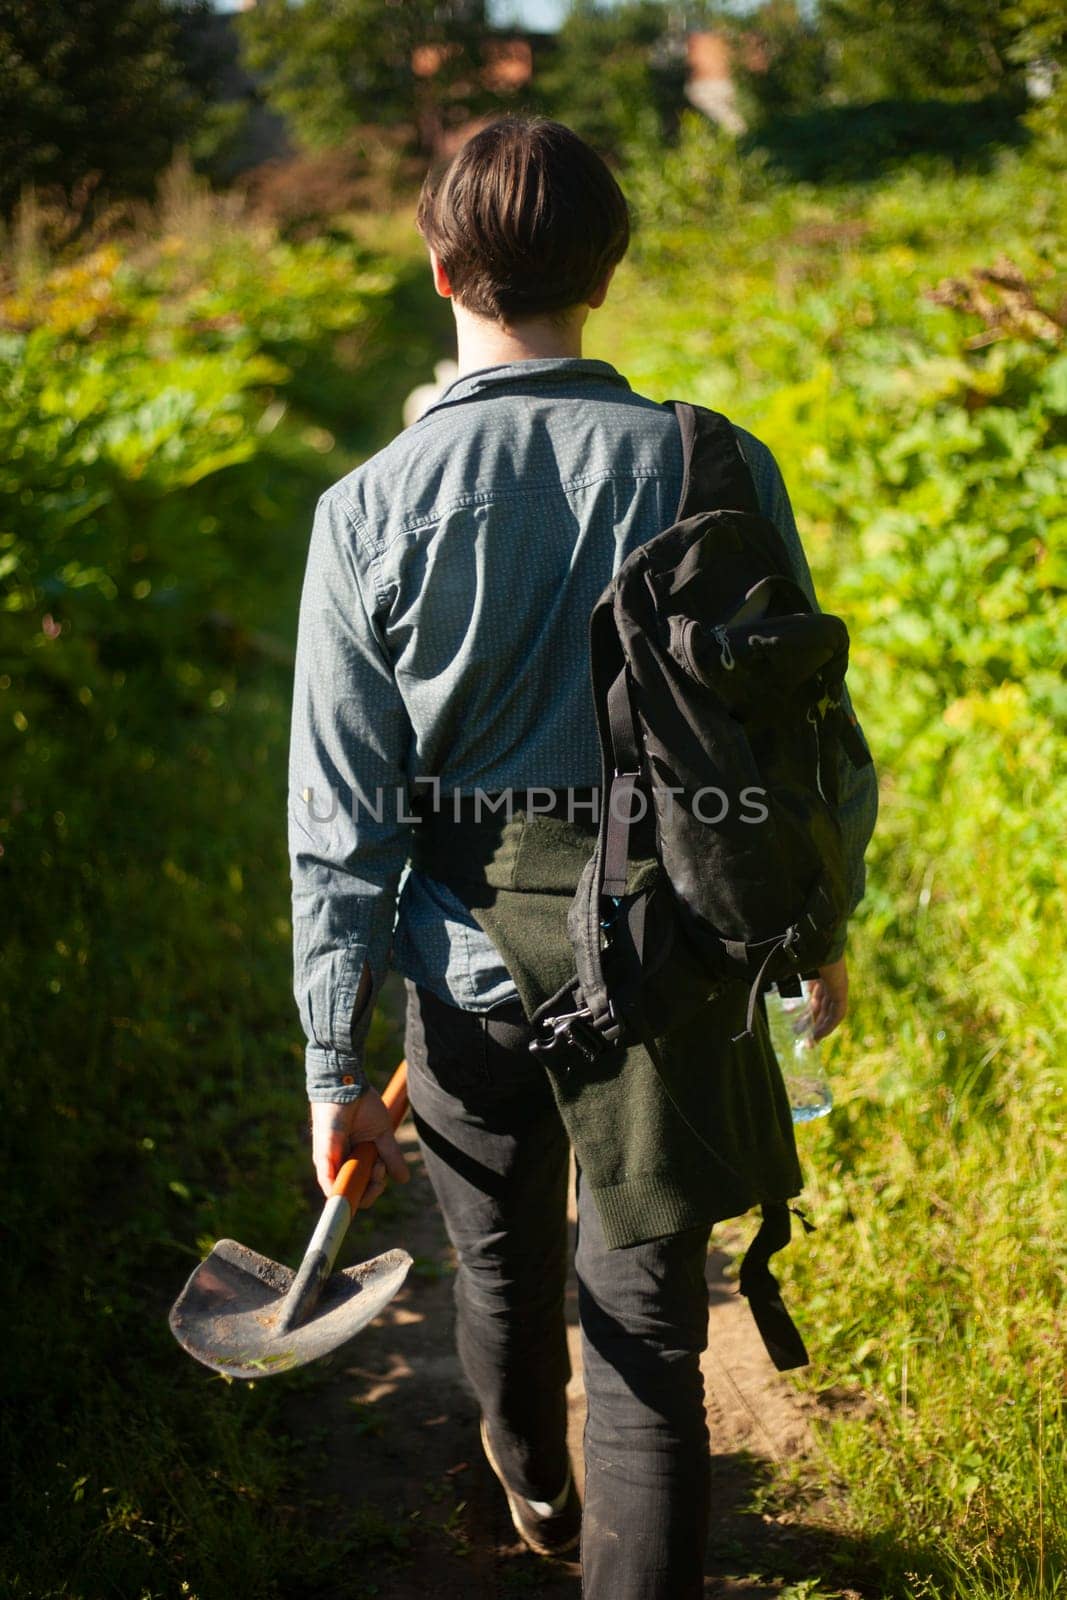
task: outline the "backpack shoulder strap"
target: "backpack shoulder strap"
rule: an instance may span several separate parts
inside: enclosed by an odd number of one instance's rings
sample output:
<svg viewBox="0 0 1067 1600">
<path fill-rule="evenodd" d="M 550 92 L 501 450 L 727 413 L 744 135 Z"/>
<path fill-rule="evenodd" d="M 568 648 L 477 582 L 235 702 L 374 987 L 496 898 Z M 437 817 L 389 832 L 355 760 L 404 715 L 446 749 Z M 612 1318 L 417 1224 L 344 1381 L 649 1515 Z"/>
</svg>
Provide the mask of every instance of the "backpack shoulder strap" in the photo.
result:
<svg viewBox="0 0 1067 1600">
<path fill-rule="evenodd" d="M 759 514 L 760 508 L 752 476 L 742 454 L 734 429 L 726 417 L 709 409 L 681 402 L 670 402 L 680 426 L 683 449 L 683 480 L 676 522 L 703 512 L 720 509 L 735 509 Z"/>
</svg>

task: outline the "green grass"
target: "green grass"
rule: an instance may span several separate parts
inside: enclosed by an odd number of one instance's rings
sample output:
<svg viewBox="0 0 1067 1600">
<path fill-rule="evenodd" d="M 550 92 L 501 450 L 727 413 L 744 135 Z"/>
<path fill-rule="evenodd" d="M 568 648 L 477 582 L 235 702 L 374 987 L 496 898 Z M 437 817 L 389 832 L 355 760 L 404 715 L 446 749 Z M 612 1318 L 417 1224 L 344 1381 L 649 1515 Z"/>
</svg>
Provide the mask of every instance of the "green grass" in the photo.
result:
<svg viewBox="0 0 1067 1600">
<path fill-rule="evenodd" d="M 5 1530 L 4 1590 L 24 1599 L 313 1597 L 385 1535 L 369 1520 L 334 1542 L 309 1535 L 299 1449 L 282 1428 L 281 1395 L 307 1380 L 227 1386 L 178 1356 L 165 1324 L 170 1299 L 207 1243 L 227 1233 L 285 1260 L 298 1255 L 315 1202 L 303 1125 L 301 1042 L 291 999 L 284 794 L 291 647 L 310 513 L 319 490 L 396 430 L 401 396 L 431 369 L 443 328 L 415 242 L 361 218 L 360 244 L 267 245 L 202 221 L 194 206 L 180 227 L 19 290 L 0 335 L 3 375 L 0 657 L 3 1147 L 8 1174 L 4 1453 L 17 1511 Z M 838 1109 L 800 1134 L 817 1232 L 788 1251 L 787 1290 L 815 1357 L 802 1382 L 830 1399 L 813 1478 L 878 1574 L 867 1587 L 895 1600 L 1053 1600 L 1067 1591 L 1064 1347 L 1065 1227 L 1062 745 L 1064 360 L 1057 338 L 1019 319 L 987 344 L 981 315 L 929 300 L 924 290 L 1010 254 L 1044 308 L 1063 302 L 1062 197 L 1037 151 L 978 176 L 907 172 L 861 189 L 778 188 L 755 165 L 713 169 L 691 139 L 653 173 L 632 172 L 647 224 L 591 330 L 589 353 L 614 359 L 641 390 L 713 403 L 767 439 L 783 462 L 824 604 L 840 606 L 854 631 L 853 691 L 881 771 L 882 813 L 851 953 L 853 1016 L 828 1049 Z M 386 1070 L 386 1033 L 377 1031 L 371 1057 Z M 796 1592 L 838 1592 L 824 1573 Z"/>
<path fill-rule="evenodd" d="M 665 220 L 647 231 L 593 332 L 592 345 L 653 396 L 687 395 L 724 410 L 770 442 L 784 467 L 824 606 L 840 608 L 853 629 L 853 693 L 881 772 L 881 818 L 869 859 L 869 891 L 851 937 L 852 1016 L 828 1049 L 838 1106 L 829 1120 L 799 1131 L 817 1233 L 794 1244 L 785 1277 L 815 1360 L 801 1383 L 847 1402 L 822 1430 L 818 1480 L 836 1485 L 848 1525 L 872 1548 L 887 1597 L 987 1600 L 1067 1594 L 1067 1450 L 1063 1427 L 1067 1245 L 1067 1159 L 1064 1154 L 1065 1031 L 1063 698 L 1058 666 L 1065 656 L 1063 491 L 1067 483 L 1063 332 L 1015 323 L 984 344 L 986 317 L 931 301 L 924 291 L 1008 255 L 1021 268 L 1037 302 L 1063 319 L 1063 202 L 1040 163 L 1008 156 L 989 177 L 903 174 L 868 190 L 767 190 L 729 202 L 710 231 Z"/>
<path fill-rule="evenodd" d="M 312 511 L 321 488 L 396 431 L 403 394 L 433 364 L 440 328 L 415 259 L 383 262 L 342 244 L 293 249 L 208 232 L 172 252 L 164 239 L 137 241 L 36 291 L 43 322 L 27 333 L 9 302 L 8 426 L 18 428 L 27 495 L 7 502 L 8 606 L 0 618 L 2 951 L 3 1152 L 7 1176 L 3 1455 L 16 1514 L 5 1523 L 0 1589 L 28 1600 L 312 1597 L 382 1536 L 356 1520 L 345 1537 L 313 1536 L 298 1494 L 305 1449 L 285 1431 L 282 1400 L 303 1382 L 226 1384 L 181 1355 L 166 1326 L 167 1310 L 187 1274 L 213 1239 L 230 1234 L 283 1261 L 298 1259 L 318 1208 L 305 1127 L 303 1044 L 291 996 L 285 777 L 295 617 Z M 70 387 L 88 396 L 52 451 L 49 365 L 57 339 L 69 345 Z M 208 314 L 222 317 L 221 345 L 190 372 L 180 346 Z M 137 418 L 126 414 L 124 395 L 140 383 L 158 399 Z M 75 302 L 92 282 L 115 286 L 89 297 L 108 311 L 107 327 Z M 371 1067 L 389 1070 L 385 1027 L 372 1038 Z M 220 415 L 230 459 L 211 456 Z M 89 488 L 95 506 L 87 526 L 78 489 Z M 74 560 L 105 574 L 80 583 Z M 63 625 L 54 638 L 41 630 L 43 614 Z"/>
</svg>

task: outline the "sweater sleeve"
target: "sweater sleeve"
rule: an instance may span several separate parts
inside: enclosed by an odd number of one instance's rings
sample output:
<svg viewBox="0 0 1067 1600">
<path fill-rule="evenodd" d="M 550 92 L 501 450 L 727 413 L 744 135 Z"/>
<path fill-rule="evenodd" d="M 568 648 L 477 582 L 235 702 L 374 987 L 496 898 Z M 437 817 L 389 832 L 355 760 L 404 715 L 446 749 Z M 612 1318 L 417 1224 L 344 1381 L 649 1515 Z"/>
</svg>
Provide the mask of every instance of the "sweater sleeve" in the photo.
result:
<svg viewBox="0 0 1067 1600">
<path fill-rule="evenodd" d="M 838 789 L 838 817 L 842 831 L 850 878 L 849 915 L 855 911 L 864 895 L 866 883 L 865 852 L 874 829 L 878 807 L 877 774 L 872 761 L 858 768 L 842 749 L 839 756 Z M 751 472 L 763 514 L 775 524 L 785 544 L 797 582 L 816 609 L 821 611 L 783 477 L 773 454 L 764 443 L 741 428 L 735 428 L 739 445 Z M 846 685 L 843 697 L 844 710 L 851 717 L 865 749 L 870 753 L 868 743 L 856 716 Z M 843 934 L 828 959 L 837 959 L 843 954 L 847 937 Z"/>
</svg>

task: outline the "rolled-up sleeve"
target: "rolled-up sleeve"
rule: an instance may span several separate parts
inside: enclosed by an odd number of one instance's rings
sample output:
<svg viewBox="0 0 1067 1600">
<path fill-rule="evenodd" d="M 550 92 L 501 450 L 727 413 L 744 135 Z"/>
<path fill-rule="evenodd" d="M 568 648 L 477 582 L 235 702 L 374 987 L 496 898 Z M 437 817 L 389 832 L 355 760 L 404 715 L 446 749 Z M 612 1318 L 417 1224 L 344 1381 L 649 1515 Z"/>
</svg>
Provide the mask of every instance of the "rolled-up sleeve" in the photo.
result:
<svg viewBox="0 0 1067 1600">
<path fill-rule="evenodd" d="M 289 761 L 288 833 L 292 887 L 294 992 L 305 1036 L 308 1099 L 343 1102 L 355 1099 L 363 1090 L 362 1051 L 375 997 L 387 970 L 399 880 L 409 852 L 406 763 L 411 741 L 410 723 L 385 648 L 375 627 L 373 590 L 352 508 L 332 490 L 316 506 L 300 606 Z M 354 1013 L 365 965 L 371 980 L 357 1018 Z"/>
<path fill-rule="evenodd" d="M 866 885 L 865 853 L 874 830 L 878 811 L 878 784 L 873 759 L 858 767 L 843 748 L 839 752 L 836 814 L 841 828 L 850 881 L 849 914 L 854 912 L 864 896 Z M 739 443 L 754 480 L 762 513 L 776 525 L 785 545 L 798 583 L 816 609 L 821 610 L 782 474 L 770 449 L 757 438 L 738 428 Z M 863 747 L 870 757 L 869 745 L 857 718 L 846 686 L 842 697 L 844 709 L 854 725 Z M 837 959 L 844 953 L 847 935 L 843 933 L 827 960 Z"/>
</svg>

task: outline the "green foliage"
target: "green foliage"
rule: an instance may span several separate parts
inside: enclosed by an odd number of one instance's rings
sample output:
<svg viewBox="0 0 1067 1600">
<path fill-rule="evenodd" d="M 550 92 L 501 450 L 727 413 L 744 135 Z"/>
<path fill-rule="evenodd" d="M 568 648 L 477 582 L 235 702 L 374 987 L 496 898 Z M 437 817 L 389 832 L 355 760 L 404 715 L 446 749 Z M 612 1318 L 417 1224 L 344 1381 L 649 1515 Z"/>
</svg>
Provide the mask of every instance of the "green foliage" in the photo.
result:
<svg viewBox="0 0 1067 1600">
<path fill-rule="evenodd" d="M 1015 63 L 1026 70 L 1034 104 L 1026 118 L 1027 124 L 1038 137 L 1049 160 L 1050 171 L 1062 173 L 1067 152 L 1067 15 L 1057 0 L 1022 0 L 1007 8 L 1008 18 L 1017 30 L 1011 54 Z"/>
<path fill-rule="evenodd" d="M 293 1005 L 284 814 L 292 639 L 311 513 L 321 488 L 393 430 L 410 376 L 431 364 L 436 330 L 421 301 L 402 342 L 388 319 L 414 293 L 407 272 L 337 238 L 289 246 L 224 209 L 214 222 L 188 200 L 185 227 L 126 239 L 36 274 L 0 302 L 0 491 L 0 768 L 2 1155 L 7 1175 L 3 1451 L 17 1510 L 4 1526 L 0 1590 L 26 1600 L 95 1600 L 105 1595 L 272 1600 L 334 1588 L 379 1532 L 312 1535 L 291 1500 L 304 1465 L 284 1415 L 301 1383 L 225 1385 L 181 1355 L 166 1326 L 167 1307 L 211 1240 L 236 1235 L 281 1260 L 298 1257 L 317 1207 L 303 1138 L 302 1043 Z M 391 1068 L 396 1043 L 376 1022 L 370 1062 Z"/>
<path fill-rule="evenodd" d="M 1025 66 L 1040 62 L 1063 64 L 1067 55 L 1067 18 L 1057 0 L 1012 0 L 1003 10 L 1003 23 L 1012 33 L 1012 42 L 1009 48 L 1010 57 L 1017 66 Z"/>
<path fill-rule="evenodd" d="M 210 0 L 82 0 L 75 6 L 44 0 L 28 5 L 18 0 L 0 0 L 0 215 L 9 213 L 26 184 L 59 185 L 70 195 L 80 181 L 95 173 L 113 194 L 150 194 L 156 174 L 166 165 L 176 144 L 190 137 L 202 116 L 209 81 L 194 82 L 183 58 L 183 29 L 208 13 Z"/>
<path fill-rule="evenodd" d="M 846 98 L 857 101 L 923 97 L 952 91 L 980 94 L 1002 93 L 1014 73 L 1021 69 L 1016 50 L 1020 29 L 1011 9 L 994 0 L 842 0 L 820 0 L 819 19 L 834 60 L 834 85 Z"/>
<path fill-rule="evenodd" d="M 96 251 L 0 305 L 6 325 L 0 345 L 0 452 L 8 501 L 0 538 L 0 651 L 21 724 L 65 705 L 107 702 L 114 672 L 137 666 L 180 675 L 191 620 L 235 608 L 246 579 L 242 563 L 251 546 L 240 534 L 240 505 L 255 489 L 254 464 L 295 380 L 289 364 L 342 334 L 357 351 L 369 304 L 390 282 L 344 249 L 320 240 L 298 247 L 239 232 L 208 241 L 205 250 L 171 235 L 150 261 L 133 263 L 114 245 Z M 0 749 L 17 736 L 8 717 Z"/>
<path fill-rule="evenodd" d="M 890 155 L 898 161 L 919 150 L 967 153 L 982 143 L 1003 142 L 1005 120 L 1025 110 L 1028 90 L 1043 96 L 1049 89 L 1058 109 L 1067 61 L 1067 28 L 1063 8 L 1052 0 L 1024 0 L 1007 6 L 994 0 L 907 0 L 823 0 L 815 10 L 801 8 L 791 0 L 767 0 L 753 11 L 726 21 L 735 43 L 735 71 L 746 115 L 762 138 L 765 123 L 787 172 L 813 180 L 870 175 Z M 1050 107 L 1040 98 L 1037 125 L 1048 125 Z M 861 154 L 860 145 L 869 147 L 870 161 Z"/>
<path fill-rule="evenodd" d="M 722 216 L 731 216 L 740 204 L 771 193 L 766 161 L 761 151 L 741 152 L 736 140 L 693 109 L 683 112 L 673 142 L 663 143 L 650 118 L 638 129 L 638 136 L 623 146 L 625 190 L 638 230 L 649 250 L 654 250 L 658 230 L 691 227 L 695 225 L 715 226 Z"/>
<path fill-rule="evenodd" d="M 395 428 L 400 397 L 431 366 L 438 335 L 422 266 L 384 265 L 341 238 L 286 245 L 175 185 L 162 237 L 119 241 L 52 268 L 31 251 L 0 305 L 0 585 L 0 890 L 5 908 L 0 1005 L 8 1207 L 5 1455 L 16 1492 L 2 1582 L 19 1600 L 94 1600 L 105 1594 L 268 1600 L 333 1592 L 384 1536 L 368 1522 L 335 1541 L 309 1538 L 292 1490 L 300 1459 L 286 1440 L 284 1403 L 315 1375 L 247 1387 L 215 1382 L 175 1352 L 164 1319 L 175 1290 L 207 1241 L 229 1232 L 282 1259 L 297 1254 L 313 1199 L 301 1134 L 300 1045 L 289 989 L 288 888 L 282 828 L 291 644 L 310 510 L 319 489 Z M 853 693 L 880 768 L 882 809 L 851 953 L 852 1019 L 829 1047 L 837 1110 L 800 1134 L 816 1234 L 786 1253 L 787 1294 L 809 1338 L 836 1516 L 875 1550 L 883 1591 L 906 1600 L 985 1600 L 1064 1595 L 1067 1473 L 1062 1420 L 1067 1221 L 1063 1129 L 1064 988 L 1062 698 L 1067 381 L 1063 343 L 1063 201 L 1045 144 L 979 175 L 929 166 L 861 188 L 784 190 L 694 119 L 655 168 L 639 147 L 630 168 L 642 226 L 591 339 L 644 393 L 686 395 L 725 410 L 772 444 L 791 488 L 823 603 L 842 610 L 854 633 Z M 371 1060 L 386 1068 L 395 1041 L 377 1021 Z"/>
<path fill-rule="evenodd" d="M 534 84 L 535 94 L 547 113 L 570 126 L 603 153 L 619 156 L 626 145 L 645 134 L 653 145 L 672 129 L 684 102 L 685 59 L 684 37 L 671 31 L 671 16 L 657 0 L 629 0 L 606 9 L 592 0 L 575 0 L 560 28 L 555 51 Z"/>
<path fill-rule="evenodd" d="M 264 0 L 239 18 L 244 55 L 261 80 L 269 103 L 289 120 L 300 141 L 314 149 L 342 142 L 357 125 L 403 123 L 429 137 L 440 127 L 463 122 L 492 102 L 480 83 L 480 46 L 484 25 L 480 6 L 442 5 L 435 0 L 315 0 Z M 412 68 L 416 50 L 427 58 L 421 75 Z"/>
<path fill-rule="evenodd" d="M 978 101 L 960 101 L 905 99 L 853 105 L 826 105 L 789 115 L 769 115 L 742 138 L 741 149 L 749 153 L 762 153 L 780 177 L 811 183 L 857 182 L 879 178 L 896 169 L 911 168 L 924 162 L 937 169 L 949 160 L 959 170 L 989 170 L 1005 147 L 1025 145 L 1029 135 L 1024 117 L 1026 99 L 1001 95 Z"/>
<path fill-rule="evenodd" d="M 914 1600 L 989 1600 L 1064 1593 L 1067 1461 L 1061 1429 L 1067 1221 L 1063 1120 L 1067 953 L 1062 915 L 1067 802 L 1062 739 L 1067 623 L 1063 200 L 1041 162 L 1005 155 L 989 176 L 907 173 L 868 190 L 770 192 L 720 208 L 717 227 L 643 232 L 594 333 L 595 353 L 616 361 L 644 393 L 689 396 L 724 410 L 772 444 L 785 470 L 824 605 L 842 610 L 853 633 L 852 691 L 880 770 L 881 806 L 865 900 L 851 940 L 852 1018 L 829 1046 L 838 1102 L 834 1115 L 800 1134 L 816 1234 L 789 1251 L 790 1296 L 816 1359 L 810 1383 L 827 1391 L 826 1466 L 844 1493 L 850 1526 L 873 1546 L 885 1593 Z"/>
<path fill-rule="evenodd" d="M 747 114 L 755 113 L 756 120 L 808 111 L 820 102 L 831 81 L 832 70 L 824 29 L 792 0 L 767 0 L 752 13 L 743 17 L 732 29 L 735 45 L 733 70 Z M 758 38 L 758 45 L 745 43 Z"/>
</svg>

